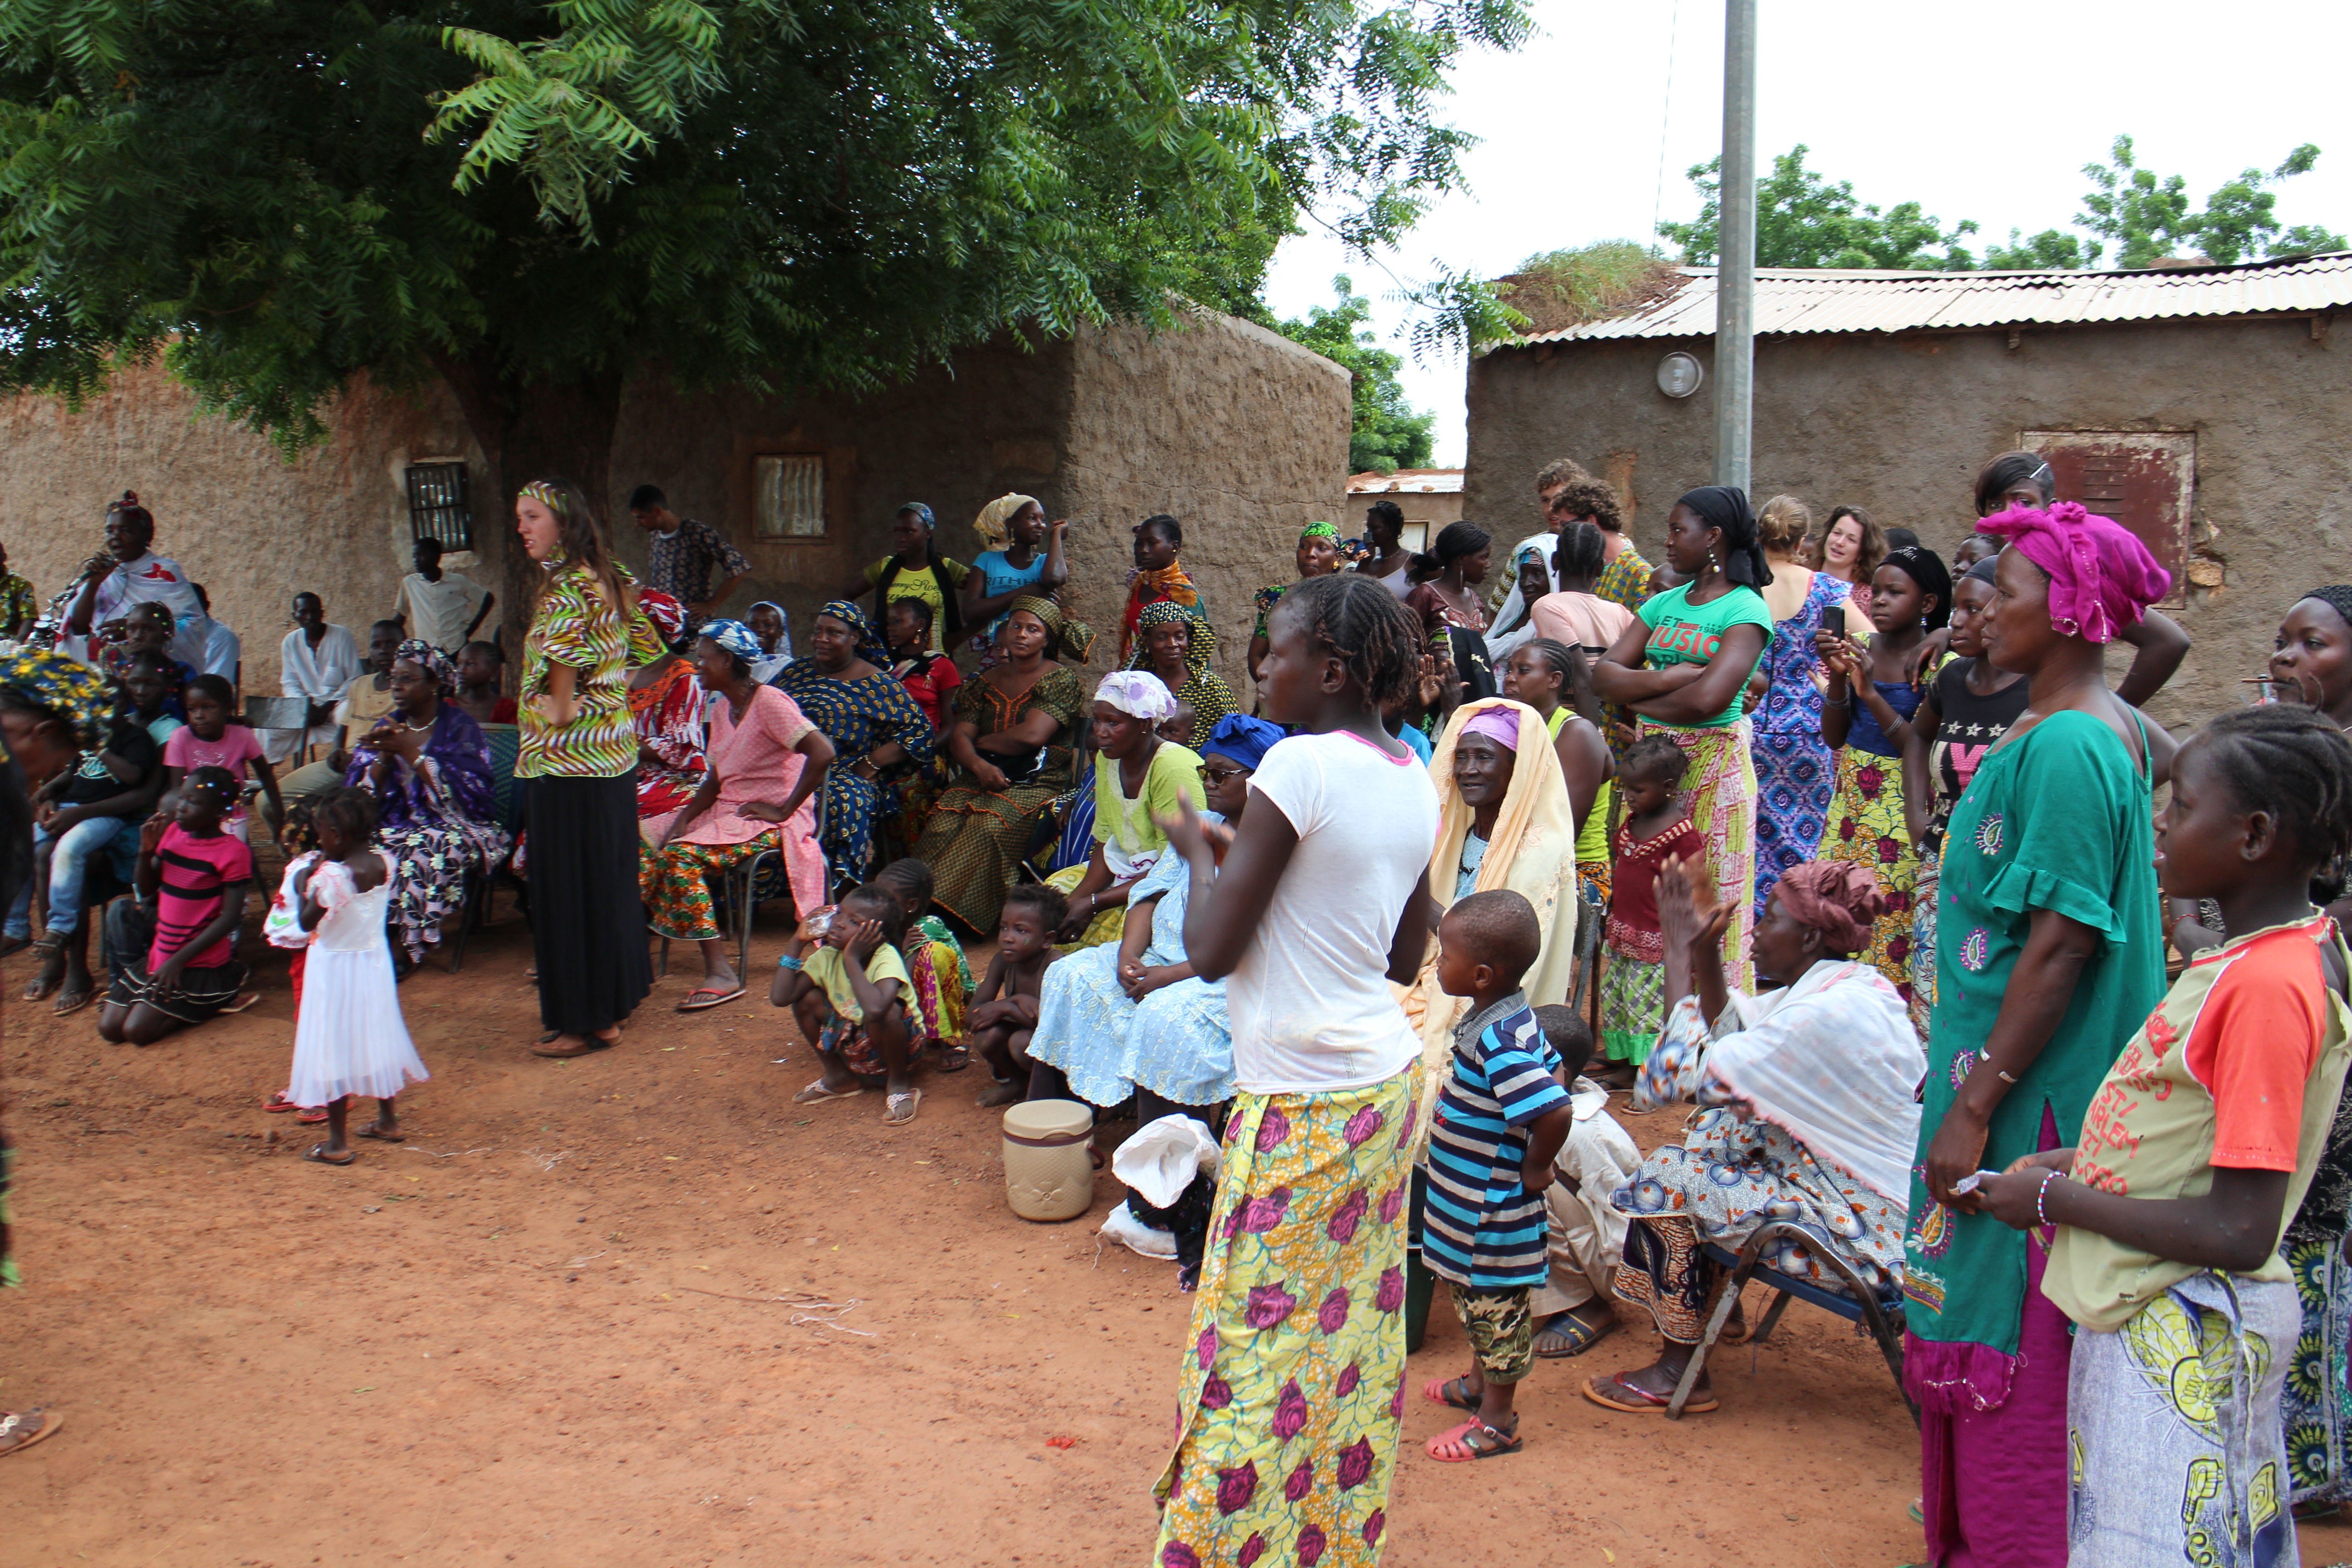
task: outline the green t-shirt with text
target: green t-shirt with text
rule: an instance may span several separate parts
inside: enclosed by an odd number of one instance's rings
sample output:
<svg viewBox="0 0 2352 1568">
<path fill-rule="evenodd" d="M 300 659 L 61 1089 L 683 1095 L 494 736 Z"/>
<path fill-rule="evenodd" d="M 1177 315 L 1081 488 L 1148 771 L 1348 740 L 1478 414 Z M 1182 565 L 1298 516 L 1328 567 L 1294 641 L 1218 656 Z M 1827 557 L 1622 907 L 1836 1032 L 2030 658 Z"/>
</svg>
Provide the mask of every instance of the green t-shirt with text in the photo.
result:
<svg viewBox="0 0 2352 1568">
<path fill-rule="evenodd" d="M 1649 597 L 1637 613 L 1651 630 L 1645 648 L 1645 663 L 1654 670 L 1676 665 L 1710 663 L 1720 650 L 1725 634 L 1738 625 L 1756 625 L 1763 633 L 1763 643 L 1725 711 L 1702 722 L 1676 727 L 1712 728 L 1729 726 L 1742 716 L 1744 687 L 1774 635 L 1775 626 L 1763 598 L 1754 589 L 1736 584 L 1709 601 L 1696 605 L 1690 604 L 1688 584 Z"/>
</svg>

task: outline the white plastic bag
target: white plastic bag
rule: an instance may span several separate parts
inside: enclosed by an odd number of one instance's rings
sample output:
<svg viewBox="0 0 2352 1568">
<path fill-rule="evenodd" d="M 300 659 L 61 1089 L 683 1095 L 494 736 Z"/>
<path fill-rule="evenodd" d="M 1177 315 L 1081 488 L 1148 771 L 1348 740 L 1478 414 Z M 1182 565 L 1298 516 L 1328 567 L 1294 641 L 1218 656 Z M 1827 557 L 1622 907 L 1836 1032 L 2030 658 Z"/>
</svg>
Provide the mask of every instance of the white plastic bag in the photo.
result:
<svg viewBox="0 0 2352 1568">
<path fill-rule="evenodd" d="M 1202 1170 L 1214 1178 L 1221 1162 L 1217 1143 L 1203 1125 L 1186 1114 L 1171 1114 L 1141 1127 L 1118 1148 L 1111 1162 L 1113 1173 L 1154 1207 L 1164 1208 L 1173 1205 Z"/>
<path fill-rule="evenodd" d="M 1126 1201 L 1122 1202 L 1111 1211 L 1098 1232 L 1099 1237 L 1123 1245 L 1141 1256 L 1158 1260 L 1175 1260 L 1178 1255 L 1176 1242 L 1172 1233 L 1152 1228 L 1134 1217 Z"/>
</svg>

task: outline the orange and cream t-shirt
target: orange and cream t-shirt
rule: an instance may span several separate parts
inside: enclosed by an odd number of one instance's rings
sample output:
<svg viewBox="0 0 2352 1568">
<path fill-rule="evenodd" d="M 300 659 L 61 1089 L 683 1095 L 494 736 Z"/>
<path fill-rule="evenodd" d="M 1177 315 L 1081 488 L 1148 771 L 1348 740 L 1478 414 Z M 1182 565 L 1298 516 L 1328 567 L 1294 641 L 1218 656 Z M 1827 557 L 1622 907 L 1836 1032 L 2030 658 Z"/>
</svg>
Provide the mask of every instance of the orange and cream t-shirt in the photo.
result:
<svg viewBox="0 0 2352 1568">
<path fill-rule="evenodd" d="M 2091 1101 L 2076 1145 L 2073 1175 L 2101 1191 L 2142 1200 L 2198 1196 L 2210 1190 L 2214 1168 L 2279 1171 L 2292 1175 L 2277 1227 L 2295 1212 L 2313 1174 L 2352 1055 L 2352 1010 L 2329 984 L 2321 950 L 2332 944 L 2352 967 L 2331 921 L 2323 913 L 2236 938 L 2192 961 L 2114 1064 Z M 2103 1331 L 2116 1330 L 2165 1289 L 2200 1270 L 2084 1230 L 2062 1226 L 2043 1279 L 2043 1292 L 2076 1323 Z M 2286 1280 L 2286 1265 L 2275 1255 L 2249 1279 Z"/>
</svg>

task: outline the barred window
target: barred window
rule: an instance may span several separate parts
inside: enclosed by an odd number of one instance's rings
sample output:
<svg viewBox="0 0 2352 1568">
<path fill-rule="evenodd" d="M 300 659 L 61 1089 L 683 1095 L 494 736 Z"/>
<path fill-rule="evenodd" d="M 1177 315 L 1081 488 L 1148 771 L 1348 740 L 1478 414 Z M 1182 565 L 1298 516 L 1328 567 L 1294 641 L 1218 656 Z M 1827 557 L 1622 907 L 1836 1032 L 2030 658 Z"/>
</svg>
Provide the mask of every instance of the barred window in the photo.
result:
<svg viewBox="0 0 2352 1568">
<path fill-rule="evenodd" d="M 824 536 L 824 457 L 816 454 L 756 455 L 753 464 L 755 535 L 761 538 L 815 539 Z"/>
<path fill-rule="evenodd" d="M 450 552 L 473 550 L 467 468 L 463 461 L 409 464 L 404 472 L 414 540 L 436 539 Z"/>
</svg>

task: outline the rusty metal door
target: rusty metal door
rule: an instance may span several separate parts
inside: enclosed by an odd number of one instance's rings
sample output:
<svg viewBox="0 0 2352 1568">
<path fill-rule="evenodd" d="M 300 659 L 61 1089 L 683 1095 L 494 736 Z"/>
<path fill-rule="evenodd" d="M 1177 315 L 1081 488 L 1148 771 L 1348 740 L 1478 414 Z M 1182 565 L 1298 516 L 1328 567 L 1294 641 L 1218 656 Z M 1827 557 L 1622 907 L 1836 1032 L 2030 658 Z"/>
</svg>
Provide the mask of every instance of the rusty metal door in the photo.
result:
<svg viewBox="0 0 2352 1568">
<path fill-rule="evenodd" d="M 2137 536 L 2172 576 L 2172 588 L 2161 604 L 2168 609 L 2186 605 L 2186 570 L 2191 546 L 2195 437 L 2192 432 L 2048 431 L 2022 431 L 2020 447 L 2044 455 L 2053 468 L 2057 500 L 2079 501 L 2094 513 L 2114 519 Z"/>
</svg>

